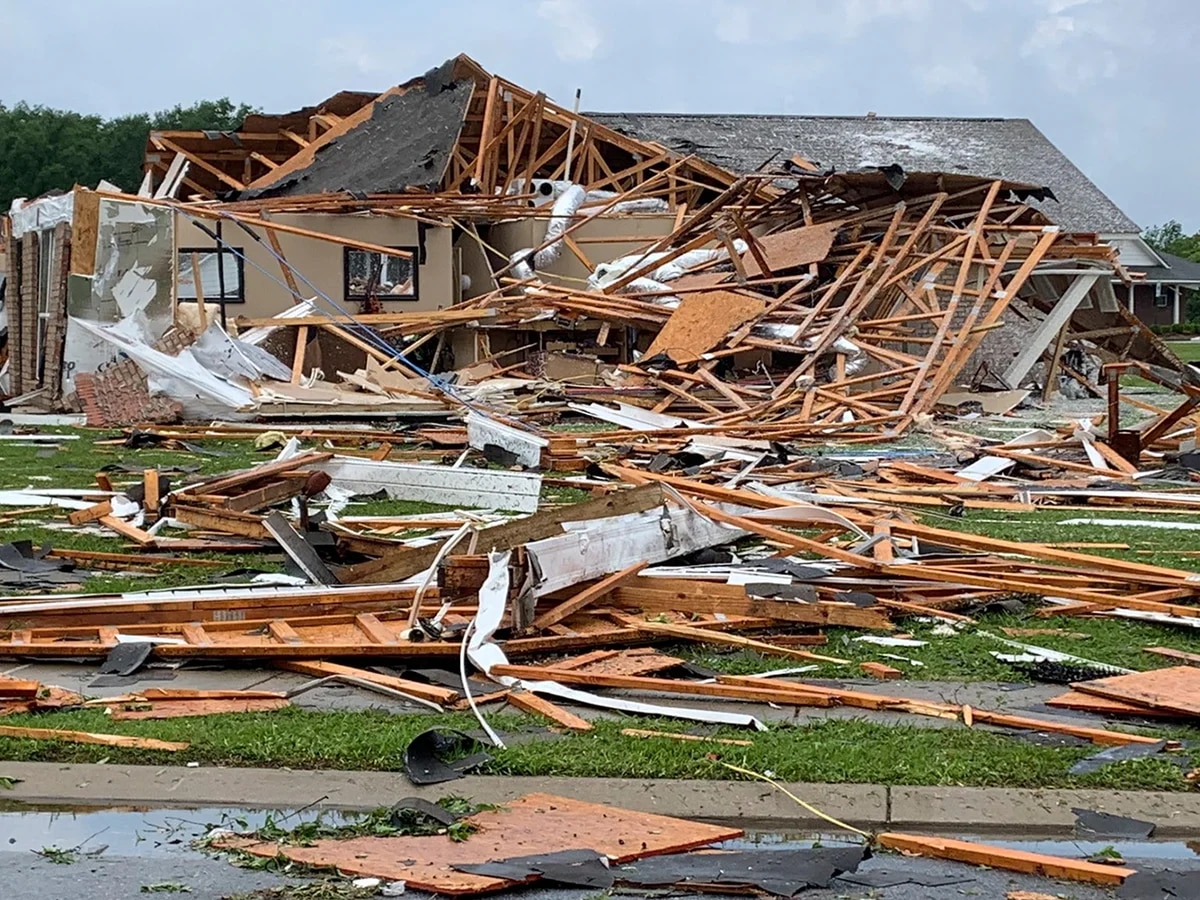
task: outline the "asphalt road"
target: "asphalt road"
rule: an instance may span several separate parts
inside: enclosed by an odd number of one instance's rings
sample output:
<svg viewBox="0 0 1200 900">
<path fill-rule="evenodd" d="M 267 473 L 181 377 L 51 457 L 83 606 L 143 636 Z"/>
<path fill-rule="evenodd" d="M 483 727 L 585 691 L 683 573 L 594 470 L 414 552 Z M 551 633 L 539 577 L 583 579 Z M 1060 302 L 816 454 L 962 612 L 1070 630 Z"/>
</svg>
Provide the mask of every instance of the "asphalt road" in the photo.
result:
<svg viewBox="0 0 1200 900">
<path fill-rule="evenodd" d="M 0 810 L 0 900 L 133 900 L 156 896 L 216 900 L 262 888 L 303 883 L 301 878 L 239 868 L 223 857 L 209 855 L 193 848 L 193 841 L 214 824 L 255 828 L 267 813 L 224 809 L 159 810 L 60 808 L 56 811 L 16 806 Z M 1081 900 L 1099 900 L 1116 896 L 1111 890 L 953 863 L 885 854 L 863 862 L 858 875 L 887 870 L 932 883 L 875 887 L 838 881 L 830 888 L 802 892 L 804 900 L 960 900 L 965 897 L 1003 899 L 1011 891 L 1029 891 Z M 1200 871 L 1200 858 L 1189 843 L 1177 842 L 1113 842 L 1125 854 L 1129 867 L 1144 871 L 1157 868 Z M 597 891 L 574 889 L 527 889 L 494 896 L 538 900 L 596 900 Z M 731 844 L 729 849 L 761 849 L 764 853 L 806 845 L 780 835 L 752 835 Z M 1078 857 L 1095 851 L 1107 842 L 1058 841 L 1022 847 L 1039 852 Z M 55 862 L 46 855 L 46 848 L 74 849 L 68 861 Z M 143 889 L 169 884 L 187 887 L 186 893 L 158 893 Z M 617 888 L 613 895 L 640 897 L 661 892 Z M 421 900 L 428 896 L 414 892 L 406 896 Z M 702 900 L 703 895 L 687 894 L 689 900 Z"/>
<path fill-rule="evenodd" d="M 103 856 L 67 864 L 55 864 L 26 851 L 0 851 L 1 893 L 5 900 L 145 900 L 149 897 L 178 897 L 190 900 L 221 900 L 235 894 L 278 885 L 303 883 L 300 879 L 237 868 L 225 861 L 189 851 L 163 857 Z M 878 868 L 901 869 L 923 876 L 959 877 L 970 880 L 942 886 L 903 885 L 876 889 L 839 882 L 829 889 L 811 890 L 798 895 L 807 900 L 961 900 L 965 897 L 1003 900 L 1009 891 L 1033 891 L 1080 900 L 1110 900 L 1115 894 L 1105 889 L 928 860 L 903 860 L 893 857 L 882 857 L 866 862 L 858 871 L 866 873 Z M 598 892 L 586 890 L 528 889 L 494 896 L 538 900 L 594 900 Z M 188 893 L 146 893 L 142 888 L 167 883 L 187 886 Z M 644 896 L 644 891 L 619 891 L 626 896 Z M 411 900 L 424 900 L 428 895 L 409 892 Z M 692 900 L 703 900 L 707 895 L 685 894 Z"/>
</svg>

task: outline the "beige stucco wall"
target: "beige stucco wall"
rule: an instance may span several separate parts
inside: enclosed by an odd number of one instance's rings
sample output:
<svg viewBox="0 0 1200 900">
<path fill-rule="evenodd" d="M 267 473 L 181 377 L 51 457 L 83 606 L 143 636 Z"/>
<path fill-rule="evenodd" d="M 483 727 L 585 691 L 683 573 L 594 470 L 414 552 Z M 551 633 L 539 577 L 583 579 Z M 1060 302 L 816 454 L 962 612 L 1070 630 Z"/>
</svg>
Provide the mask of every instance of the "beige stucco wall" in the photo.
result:
<svg viewBox="0 0 1200 900">
<path fill-rule="evenodd" d="M 606 216 L 595 218 L 572 233 L 571 237 L 593 266 L 639 251 L 649 243 L 674 230 L 675 218 L 673 214 L 641 214 L 621 216 Z M 510 221 L 492 225 L 488 230 L 490 244 L 508 256 L 521 249 L 539 246 L 543 242 L 548 220 L 541 218 Z M 540 274 L 548 280 L 573 279 L 586 279 L 592 271 L 565 245 L 558 260 Z M 562 280 L 564 284 L 580 287 L 579 282 Z"/>
<path fill-rule="evenodd" d="M 274 215 L 271 221 L 312 231 L 387 246 L 420 246 L 422 230 L 426 256 L 419 268 L 416 300 L 380 298 L 386 312 L 428 311 L 443 308 L 455 302 L 456 294 L 450 227 L 427 225 L 422 229 L 415 221 L 373 214 L 340 215 L 303 213 Z M 255 241 L 237 225 L 226 220 L 222 225 L 222 239 L 245 254 L 244 274 L 245 304 L 228 304 L 227 313 L 231 316 L 265 317 L 275 315 L 292 305 L 292 298 L 268 243 Z M 358 312 L 359 303 L 346 304 L 343 293 L 343 246 L 323 240 L 276 231 L 284 258 L 320 291 L 352 312 Z M 177 214 L 176 248 L 214 248 L 214 239 L 199 228 L 183 211 Z M 315 293 L 297 276 L 298 289 L 307 298 Z M 200 219 L 205 226 L 215 231 L 214 220 Z M 263 238 L 263 228 L 254 229 Z"/>
</svg>

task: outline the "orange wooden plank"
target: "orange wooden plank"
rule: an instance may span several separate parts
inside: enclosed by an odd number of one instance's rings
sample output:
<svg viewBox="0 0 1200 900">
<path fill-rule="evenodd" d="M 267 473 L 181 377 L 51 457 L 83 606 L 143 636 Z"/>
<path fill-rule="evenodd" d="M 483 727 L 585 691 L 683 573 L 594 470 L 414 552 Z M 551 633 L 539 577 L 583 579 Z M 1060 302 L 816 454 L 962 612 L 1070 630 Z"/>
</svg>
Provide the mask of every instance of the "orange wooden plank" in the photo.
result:
<svg viewBox="0 0 1200 900">
<path fill-rule="evenodd" d="M 882 833 L 876 839 L 880 847 L 922 856 L 971 863 L 977 865 L 1081 882 L 1106 885 L 1119 885 L 1136 872 L 1127 868 L 1091 863 L 1084 861 L 1039 854 L 965 841 L 897 833 Z"/>
<path fill-rule="evenodd" d="M 1074 689 L 1114 700 L 1141 706 L 1147 706 L 1188 716 L 1200 716 L 1200 668 L 1185 665 L 1180 666 L 1071 684 Z"/>
<path fill-rule="evenodd" d="M 526 712 L 541 716 L 554 722 L 570 730 L 580 732 L 593 731 L 593 725 L 586 720 L 560 707 L 550 701 L 526 691 L 513 691 L 508 694 L 507 701 L 512 705 Z"/>
</svg>

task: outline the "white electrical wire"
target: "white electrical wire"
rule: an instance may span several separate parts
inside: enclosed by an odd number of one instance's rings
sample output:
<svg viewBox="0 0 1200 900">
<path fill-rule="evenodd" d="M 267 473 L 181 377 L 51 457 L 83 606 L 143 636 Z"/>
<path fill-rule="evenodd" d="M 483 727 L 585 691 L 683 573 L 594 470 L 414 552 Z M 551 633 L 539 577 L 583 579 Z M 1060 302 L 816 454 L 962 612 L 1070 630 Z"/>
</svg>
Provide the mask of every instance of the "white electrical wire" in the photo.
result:
<svg viewBox="0 0 1200 900">
<path fill-rule="evenodd" d="M 470 637 L 476 625 L 476 619 L 472 618 L 463 635 L 460 651 L 459 661 L 460 665 L 459 669 L 462 682 L 463 693 L 472 712 L 494 746 L 506 750 L 506 746 L 498 735 L 485 720 L 478 708 L 471 693 L 466 668 L 466 657 Z"/>
</svg>

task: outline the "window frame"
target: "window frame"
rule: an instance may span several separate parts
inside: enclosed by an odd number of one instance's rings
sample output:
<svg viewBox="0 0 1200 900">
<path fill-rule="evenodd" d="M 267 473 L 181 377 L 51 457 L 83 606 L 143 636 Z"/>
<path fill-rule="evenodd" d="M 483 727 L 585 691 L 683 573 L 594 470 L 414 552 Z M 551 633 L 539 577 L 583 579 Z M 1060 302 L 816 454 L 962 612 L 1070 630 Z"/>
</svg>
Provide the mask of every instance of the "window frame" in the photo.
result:
<svg viewBox="0 0 1200 900">
<path fill-rule="evenodd" d="M 412 277 L 412 293 L 407 295 L 378 294 L 376 299 L 382 302 L 394 302 L 407 303 L 420 302 L 420 247 L 413 245 L 389 245 L 389 249 L 404 251 L 410 254 Z M 344 302 L 362 302 L 369 298 L 364 294 L 352 294 L 350 286 L 350 261 L 352 253 L 367 254 L 371 256 L 384 256 L 377 252 L 343 245 L 342 264 L 343 264 L 342 297 Z"/>
<path fill-rule="evenodd" d="M 175 286 L 176 302 L 196 303 L 198 298 L 195 294 L 191 297 L 179 297 L 179 277 L 181 261 L 186 257 L 190 265 L 191 254 L 212 254 L 221 253 L 226 254 L 236 262 L 238 277 L 236 296 L 209 297 L 206 292 L 204 299 L 206 304 L 211 303 L 225 305 L 246 304 L 245 279 L 245 267 L 244 248 L 230 246 L 224 247 L 208 246 L 206 247 L 179 247 L 176 253 L 176 281 Z"/>
</svg>

